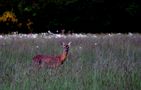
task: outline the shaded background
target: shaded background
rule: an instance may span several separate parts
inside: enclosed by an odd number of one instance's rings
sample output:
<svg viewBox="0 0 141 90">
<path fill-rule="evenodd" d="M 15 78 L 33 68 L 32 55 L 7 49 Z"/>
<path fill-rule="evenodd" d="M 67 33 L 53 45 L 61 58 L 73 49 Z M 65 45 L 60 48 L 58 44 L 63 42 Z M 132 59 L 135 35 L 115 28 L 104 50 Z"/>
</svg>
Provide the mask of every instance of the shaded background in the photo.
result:
<svg viewBox="0 0 141 90">
<path fill-rule="evenodd" d="M 141 26 L 141 1 L 139 0 L 0 0 L 0 14 L 2 18 L 4 12 L 9 11 L 14 13 L 18 22 L 13 22 L 7 19 L 11 17 L 9 16 L 6 17 L 6 21 L 1 21 L 0 24 L 0 33 L 7 33 L 15 31 L 17 31 L 21 33 L 35 33 L 46 32 L 49 30 L 52 32 L 56 33 L 57 30 L 59 34 L 63 30 L 65 30 L 66 34 L 67 32 L 84 33 L 89 33 L 110 32 L 126 32 L 128 31 L 133 32 L 137 32 L 141 29 L 140 24 Z"/>
</svg>

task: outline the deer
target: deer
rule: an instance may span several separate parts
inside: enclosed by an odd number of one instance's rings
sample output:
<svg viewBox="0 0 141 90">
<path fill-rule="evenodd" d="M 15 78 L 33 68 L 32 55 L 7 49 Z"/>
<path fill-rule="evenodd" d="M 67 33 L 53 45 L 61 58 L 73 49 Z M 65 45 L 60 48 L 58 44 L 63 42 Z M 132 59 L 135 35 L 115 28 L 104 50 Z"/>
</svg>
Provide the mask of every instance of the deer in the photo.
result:
<svg viewBox="0 0 141 90">
<path fill-rule="evenodd" d="M 71 42 L 70 42 L 67 44 L 63 42 L 62 44 L 63 46 L 63 52 L 59 55 L 54 56 L 44 55 L 37 55 L 33 57 L 33 63 L 39 66 L 40 68 L 46 66 L 52 68 L 58 67 L 58 66 L 62 65 L 67 58 L 68 56 L 69 49 Z"/>
</svg>

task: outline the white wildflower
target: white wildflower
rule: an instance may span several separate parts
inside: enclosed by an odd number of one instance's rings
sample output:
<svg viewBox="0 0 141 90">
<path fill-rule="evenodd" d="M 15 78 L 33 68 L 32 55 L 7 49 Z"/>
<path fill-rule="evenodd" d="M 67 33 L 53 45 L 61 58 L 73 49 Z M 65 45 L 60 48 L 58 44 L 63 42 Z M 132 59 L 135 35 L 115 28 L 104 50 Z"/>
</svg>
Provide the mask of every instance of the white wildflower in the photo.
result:
<svg viewBox="0 0 141 90">
<path fill-rule="evenodd" d="M 36 48 L 39 48 L 39 46 L 36 46 Z"/>
<path fill-rule="evenodd" d="M 52 35 L 53 34 L 55 33 L 53 33 L 49 30 L 48 29 L 48 33 Z"/>
<path fill-rule="evenodd" d="M 97 44 L 98 43 L 94 43 L 95 47 Z"/>
<path fill-rule="evenodd" d="M 133 34 L 129 32 L 128 35 L 129 36 L 133 36 Z"/>
<path fill-rule="evenodd" d="M 80 47 L 79 45 L 79 49 L 82 49 L 81 45 Z"/>
</svg>

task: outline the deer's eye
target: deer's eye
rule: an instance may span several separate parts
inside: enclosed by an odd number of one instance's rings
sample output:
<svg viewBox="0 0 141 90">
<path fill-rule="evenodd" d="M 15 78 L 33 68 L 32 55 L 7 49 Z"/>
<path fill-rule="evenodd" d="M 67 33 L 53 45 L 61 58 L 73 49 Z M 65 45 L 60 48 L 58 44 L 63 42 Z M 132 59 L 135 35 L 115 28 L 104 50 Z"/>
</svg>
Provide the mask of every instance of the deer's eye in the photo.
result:
<svg viewBox="0 0 141 90">
<path fill-rule="evenodd" d="M 69 48 L 68 44 L 67 46 L 66 44 L 66 48 Z"/>
</svg>

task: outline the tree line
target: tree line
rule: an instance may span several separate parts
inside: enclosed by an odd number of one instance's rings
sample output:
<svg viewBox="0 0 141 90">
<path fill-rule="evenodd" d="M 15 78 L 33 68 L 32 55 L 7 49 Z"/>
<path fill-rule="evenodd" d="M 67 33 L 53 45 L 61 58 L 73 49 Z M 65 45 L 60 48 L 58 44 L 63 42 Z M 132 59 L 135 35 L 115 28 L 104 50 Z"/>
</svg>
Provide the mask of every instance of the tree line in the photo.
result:
<svg viewBox="0 0 141 90">
<path fill-rule="evenodd" d="M 66 31 L 81 32 L 91 32 L 91 30 L 95 30 L 93 31 L 98 32 L 105 30 L 112 30 L 124 28 L 130 28 L 139 27 L 141 23 L 137 23 L 138 21 L 140 22 L 141 20 L 141 2 L 138 0 L 109 0 L 1 0 L 0 3 L 0 15 L 2 16 L 4 12 L 9 11 L 13 12 L 18 20 L 19 21 L 15 24 L 8 22 L 0 22 L 1 27 L 1 32 L 5 31 L 7 34 L 7 32 L 16 31 L 23 33 L 46 32 L 49 30 L 53 32 L 59 31 L 60 32 L 65 29 Z"/>
</svg>

